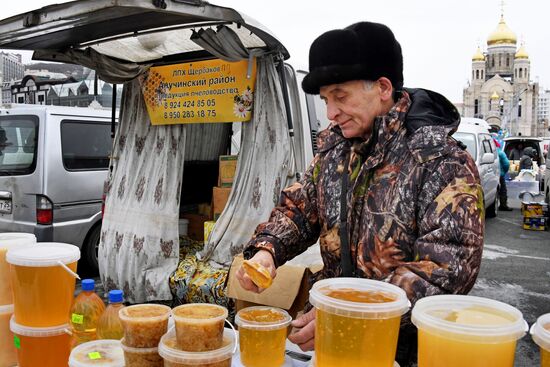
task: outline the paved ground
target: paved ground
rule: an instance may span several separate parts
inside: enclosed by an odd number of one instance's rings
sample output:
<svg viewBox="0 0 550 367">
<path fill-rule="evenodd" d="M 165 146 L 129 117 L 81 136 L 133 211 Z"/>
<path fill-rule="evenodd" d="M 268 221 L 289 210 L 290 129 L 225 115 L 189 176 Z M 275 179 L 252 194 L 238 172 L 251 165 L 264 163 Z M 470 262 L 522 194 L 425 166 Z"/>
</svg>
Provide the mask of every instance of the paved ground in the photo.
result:
<svg viewBox="0 0 550 367">
<path fill-rule="evenodd" d="M 511 212 L 501 212 L 497 218 L 487 220 L 484 253 L 481 269 L 477 282 L 470 294 L 486 297 L 507 303 L 519 309 L 530 326 L 536 321 L 537 317 L 545 313 L 550 313 L 550 232 L 527 231 L 521 228 L 521 214 L 518 209 Z M 533 367 L 539 365 L 539 350 L 528 334 L 518 342 L 516 356 L 515 367 Z M 318 248 L 312 248 L 292 262 L 308 264 L 318 258 Z M 94 277 L 99 286 L 98 293 L 103 295 L 103 289 L 98 277 Z M 88 273 L 82 276 L 94 276 Z"/>
<path fill-rule="evenodd" d="M 521 226 L 522 217 L 519 209 L 511 212 L 500 212 L 497 218 L 487 220 L 484 252 L 481 270 L 475 286 L 470 294 L 491 298 L 507 303 L 519 309 L 530 326 L 534 323 L 539 316 L 545 313 L 550 313 L 550 232 L 546 231 L 542 232 L 523 230 Z M 518 342 L 516 353 L 515 367 L 533 367 L 539 365 L 539 350 L 528 334 Z"/>
</svg>

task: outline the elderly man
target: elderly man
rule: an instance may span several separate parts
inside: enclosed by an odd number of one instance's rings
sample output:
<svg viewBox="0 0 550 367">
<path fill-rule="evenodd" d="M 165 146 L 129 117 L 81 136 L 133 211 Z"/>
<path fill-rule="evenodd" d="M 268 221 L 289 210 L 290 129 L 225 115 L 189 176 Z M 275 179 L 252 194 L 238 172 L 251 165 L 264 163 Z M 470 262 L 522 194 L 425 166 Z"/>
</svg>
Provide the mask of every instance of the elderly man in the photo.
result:
<svg viewBox="0 0 550 367">
<path fill-rule="evenodd" d="M 405 290 L 412 304 L 422 297 L 440 294 L 465 294 L 472 288 L 479 270 L 483 243 L 484 215 L 483 195 L 476 166 L 470 155 L 459 147 L 451 135 L 457 128 L 460 119 L 456 108 L 441 95 L 428 90 L 403 88 L 403 65 L 401 48 L 390 29 L 381 23 L 360 22 L 346 28 L 326 32 L 313 42 L 309 55 L 310 71 L 301 84 L 306 93 L 319 94 L 326 104 L 331 126 L 319 135 L 319 151 L 302 180 L 283 190 L 278 206 L 273 209 L 269 221 L 259 225 L 244 252 L 245 257 L 263 265 L 275 276 L 277 267 L 294 257 L 319 240 L 324 267 L 311 282 L 324 278 L 348 276 L 368 278 L 392 283 Z M 416 331 L 407 314 L 402 321 L 396 358 L 402 367 L 415 364 L 416 355 Z M 315 314 L 313 309 L 292 323 L 301 330 L 288 337 L 305 351 L 314 348 Z M 252 291 L 260 291 L 240 268 L 236 274 L 242 286 Z"/>
</svg>

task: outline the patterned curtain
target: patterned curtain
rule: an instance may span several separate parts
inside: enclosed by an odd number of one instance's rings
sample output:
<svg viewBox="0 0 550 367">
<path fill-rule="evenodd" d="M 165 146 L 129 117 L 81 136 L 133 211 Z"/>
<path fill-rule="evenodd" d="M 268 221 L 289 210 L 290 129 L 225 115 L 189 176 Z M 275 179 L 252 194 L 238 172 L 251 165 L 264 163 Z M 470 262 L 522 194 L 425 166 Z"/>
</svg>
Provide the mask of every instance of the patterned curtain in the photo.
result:
<svg viewBox="0 0 550 367">
<path fill-rule="evenodd" d="M 122 99 L 122 111 L 113 152 L 114 167 L 108 184 L 105 210 L 99 249 L 99 265 L 101 277 L 106 290 L 123 289 L 125 300 L 131 303 L 140 303 L 158 300 L 168 300 L 172 298 L 168 284 L 168 277 L 177 267 L 179 254 L 178 227 L 179 203 L 184 160 L 185 130 L 182 125 L 168 126 L 155 126 L 151 125 L 142 95 L 138 78 L 125 84 Z"/>
<path fill-rule="evenodd" d="M 236 173 L 229 199 L 223 212 L 216 223 L 201 255 L 202 261 L 208 261 L 214 267 L 228 267 L 234 256 L 242 251 L 258 224 L 268 219 L 271 211 L 279 199 L 281 190 L 293 181 L 295 172 L 289 132 L 283 100 L 281 85 L 272 56 L 258 58 L 257 80 L 255 94 L 253 117 L 251 121 L 242 124 L 242 138 Z"/>
</svg>

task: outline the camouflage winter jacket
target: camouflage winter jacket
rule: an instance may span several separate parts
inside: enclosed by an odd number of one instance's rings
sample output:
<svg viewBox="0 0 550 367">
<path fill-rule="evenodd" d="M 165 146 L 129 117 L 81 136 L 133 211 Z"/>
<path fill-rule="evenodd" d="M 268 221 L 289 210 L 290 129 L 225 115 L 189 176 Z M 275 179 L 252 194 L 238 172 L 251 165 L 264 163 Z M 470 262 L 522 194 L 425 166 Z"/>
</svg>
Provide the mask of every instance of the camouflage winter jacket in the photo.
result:
<svg viewBox="0 0 550 367">
<path fill-rule="evenodd" d="M 319 239 L 324 268 L 317 279 L 342 276 L 340 253 L 340 208 L 343 171 L 350 176 L 347 194 L 348 235 L 356 276 L 390 282 L 404 289 L 412 303 L 425 296 L 449 293 L 467 293 L 473 285 L 479 271 L 483 243 L 484 221 L 484 200 L 477 169 L 472 157 L 449 136 L 457 129 L 460 119 L 455 107 L 441 95 L 427 90 L 407 90 L 387 115 L 376 119 L 372 135 L 367 141 L 344 138 L 336 126 L 324 131 L 319 136 L 319 151 L 302 180 L 283 190 L 278 206 L 273 209 L 269 221 L 258 226 L 252 239 L 245 248 L 245 257 L 249 258 L 261 248 L 272 252 L 277 267 L 301 253 Z M 349 165 L 344 170 L 344 164 L 349 158 Z"/>
</svg>

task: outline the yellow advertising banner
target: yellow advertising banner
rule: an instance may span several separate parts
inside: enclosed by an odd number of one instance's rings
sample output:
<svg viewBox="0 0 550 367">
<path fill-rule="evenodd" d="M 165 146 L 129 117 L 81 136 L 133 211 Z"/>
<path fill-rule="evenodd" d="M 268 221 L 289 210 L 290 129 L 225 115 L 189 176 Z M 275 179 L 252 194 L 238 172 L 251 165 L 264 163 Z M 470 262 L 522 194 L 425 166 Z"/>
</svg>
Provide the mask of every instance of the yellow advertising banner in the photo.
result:
<svg viewBox="0 0 550 367">
<path fill-rule="evenodd" d="M 247 76 L 248 60 L 236 62 L 228 62 L 219 59 L 155 67 L 151 68 L 147 74 L 141 79 L 141 88 L 152 125 L 186 124 L 193 123 L 243 122 L 250 120 L 252 115 L 256 74 L 256 61 L 254 57 L 251 74 Z"/>
</svg>

